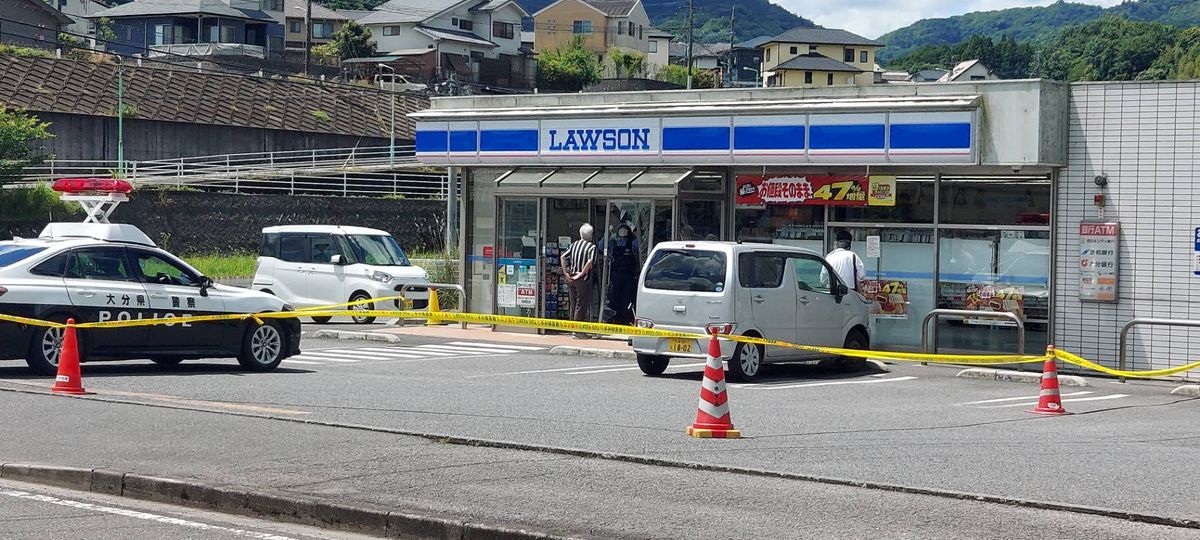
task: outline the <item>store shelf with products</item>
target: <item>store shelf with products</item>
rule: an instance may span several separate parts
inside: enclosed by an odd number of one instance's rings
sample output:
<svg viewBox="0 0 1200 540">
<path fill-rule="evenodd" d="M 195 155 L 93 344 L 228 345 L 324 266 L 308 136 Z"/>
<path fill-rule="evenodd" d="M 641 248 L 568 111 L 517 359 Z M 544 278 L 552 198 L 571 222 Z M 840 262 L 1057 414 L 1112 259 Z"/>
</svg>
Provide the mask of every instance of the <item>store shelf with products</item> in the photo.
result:
<svg viewBox="0 0 1200 540">
<path fill-rule="evenodd" d="M 544 317 L 552 319 L 570 319 L 569 300 L 569 286 L 560 262 L 560 247 L 556 244 L 548 244 L 544 250 L 544 257 L 545 269 L 542 289 L 544 300 Z"/>
</svg>

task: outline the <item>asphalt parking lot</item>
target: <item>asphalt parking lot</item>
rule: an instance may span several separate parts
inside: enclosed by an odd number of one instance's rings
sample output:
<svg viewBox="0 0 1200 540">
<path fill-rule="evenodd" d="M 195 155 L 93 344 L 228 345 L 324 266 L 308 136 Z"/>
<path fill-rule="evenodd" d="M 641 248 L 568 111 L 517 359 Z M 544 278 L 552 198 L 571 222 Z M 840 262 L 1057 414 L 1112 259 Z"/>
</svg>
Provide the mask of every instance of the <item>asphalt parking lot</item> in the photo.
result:
<svg viewBox="0 0 1200 540">
<path fill-rule="evenodd" d="M 1156 382 L 1127 383 L 1093 377 L 1088 387 L 1063 387 L 1064 405 L 1072 416 L 1048 418 L 1025 413 L 1037 402 L 1037 385 L 956 378 L 954 367 L 896 363 L 849 375 L 819 366 L 771 365 L 761 382 L 729 385 L 733 422 L 747 437 L 739 441 L 692 440 L 682 432 L 695 417 L 702 364 L 676 360 L 662 377 L 646 377 L 628 360 L 551 354 L 543 347 L 477 340 L 463 341 L 412 337 L 399 344 L 305 339 L 304 354 L 288 360 L 273 373 L 251 374 L 240 371 L 233 360 L 195 361 L 168 369 L 142 361 L 84 364 L 84 383 L 102 399 L 238 415 L 246 414 L 485 441 L 504 441 L 552 451 L 571 449 L 803 476 L 1109 508 L 1175 518 L 1200 519 L 1200 507 L 1191 482 L 1179 481 L 1200 471 L 1200 400 L 1169 395 L 1172 385 Z M 19 362 L 0 365 L 0 386 L 24 388 L 46 382 L 26 376 Z"/>
</svg>

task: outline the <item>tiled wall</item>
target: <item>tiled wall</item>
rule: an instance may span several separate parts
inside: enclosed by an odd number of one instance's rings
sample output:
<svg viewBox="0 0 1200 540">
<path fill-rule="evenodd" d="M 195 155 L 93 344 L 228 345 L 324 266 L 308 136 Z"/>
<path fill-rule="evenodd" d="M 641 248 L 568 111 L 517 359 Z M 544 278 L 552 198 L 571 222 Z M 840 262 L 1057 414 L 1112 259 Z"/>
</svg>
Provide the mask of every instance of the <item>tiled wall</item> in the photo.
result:
<svg viewBox="0 0 1200 540">
<path fill-rule="evenodd" d="M 1200 226 L 1200 134 L 1197 110 L 1200 105 L 1200 82 L 1086 83 L 1071 85 L 1068 167 L 1061 173 L 1057 188 L 1056 320 L 1054 344 L 1106 365 L 1117 365 L 1120 326 L 1134 317 L 1200 319 L 1200 276 L 1193 275 L 1194 229 Z M 1104 220 L 1120 222 L 1119 300 L 1115 305 L 1079 302 L 1079 222 L 1098 218 L 1093 196 L 1102 192 L 1108 197 Z M 1134 331 L 1128 353 L 1131 369 L 1157 369 L 1200 360 L 1200 329 L 1144 328 Z M 1094 184 L 1094 176 L 1107 175 L 1108 187 L 1102 190 Z M 1200 377 L 1200 372 L 1192 371 L 1190 377 Z"/>
</svg>

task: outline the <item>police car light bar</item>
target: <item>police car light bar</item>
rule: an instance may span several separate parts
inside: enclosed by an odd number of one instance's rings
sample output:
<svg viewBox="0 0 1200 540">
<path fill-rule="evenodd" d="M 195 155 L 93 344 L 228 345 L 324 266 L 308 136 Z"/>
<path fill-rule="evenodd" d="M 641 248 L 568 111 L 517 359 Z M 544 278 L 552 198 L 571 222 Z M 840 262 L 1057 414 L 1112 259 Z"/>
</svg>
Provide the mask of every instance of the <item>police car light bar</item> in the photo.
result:
<svg viewBox="0 0 1200 540">
<path fill-rule="evenodd" d="M 66 194 L 106 194 L 110 193 L 127 194 L 134 189 L 128 181 L 116 179 L 90 178 L 69 178 L 56 180 L 51 187 L 54 191 Z"/>
</svg>

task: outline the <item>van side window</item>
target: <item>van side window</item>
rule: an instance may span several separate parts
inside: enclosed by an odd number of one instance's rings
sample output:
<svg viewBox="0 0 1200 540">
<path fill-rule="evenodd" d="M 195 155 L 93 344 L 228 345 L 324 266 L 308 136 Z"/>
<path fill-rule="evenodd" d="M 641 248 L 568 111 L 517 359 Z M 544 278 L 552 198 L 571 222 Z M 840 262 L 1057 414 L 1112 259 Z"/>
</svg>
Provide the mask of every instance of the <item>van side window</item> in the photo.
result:
<svg viewBox="0 0 1200 540">
<path fill-rule="evenodd" d="M 794 272 L 798 287 L 801 290 L 832 294 L 832 273 L 822 260 L 808 256 L 801 256 L 793 259 Z"/>
<path fill-rule="evenodd" d="M 260 245 L 260 255 L 266 257 L 277 257 L 279 250 L 279 234 L 274 233 L 263 234 Z"/>
<path fill-rule="evenodd" d="M 317 263 L 330 264 L 332 256 L 339 254 L 338 250 L 331 235 L 313 235 L 309 237 L 310 241 L 310 253 L 311 259 L 307 262 Z"/>
<path fill-rule="evenodd" d="M 739 283 L 746 288 L 779 288 L 783 283 L 784 273 L 786 262 L 786 257 L 778 254 L 760 253 L 744 253 L 739 256 Z"/>
<path fill-rule="evenodd" d="M 288 262 L 309 262 L 308 251 L 308 237 L 301 235 L 281 235 L 279 242 L 279 259 Z"/>
</svg>

